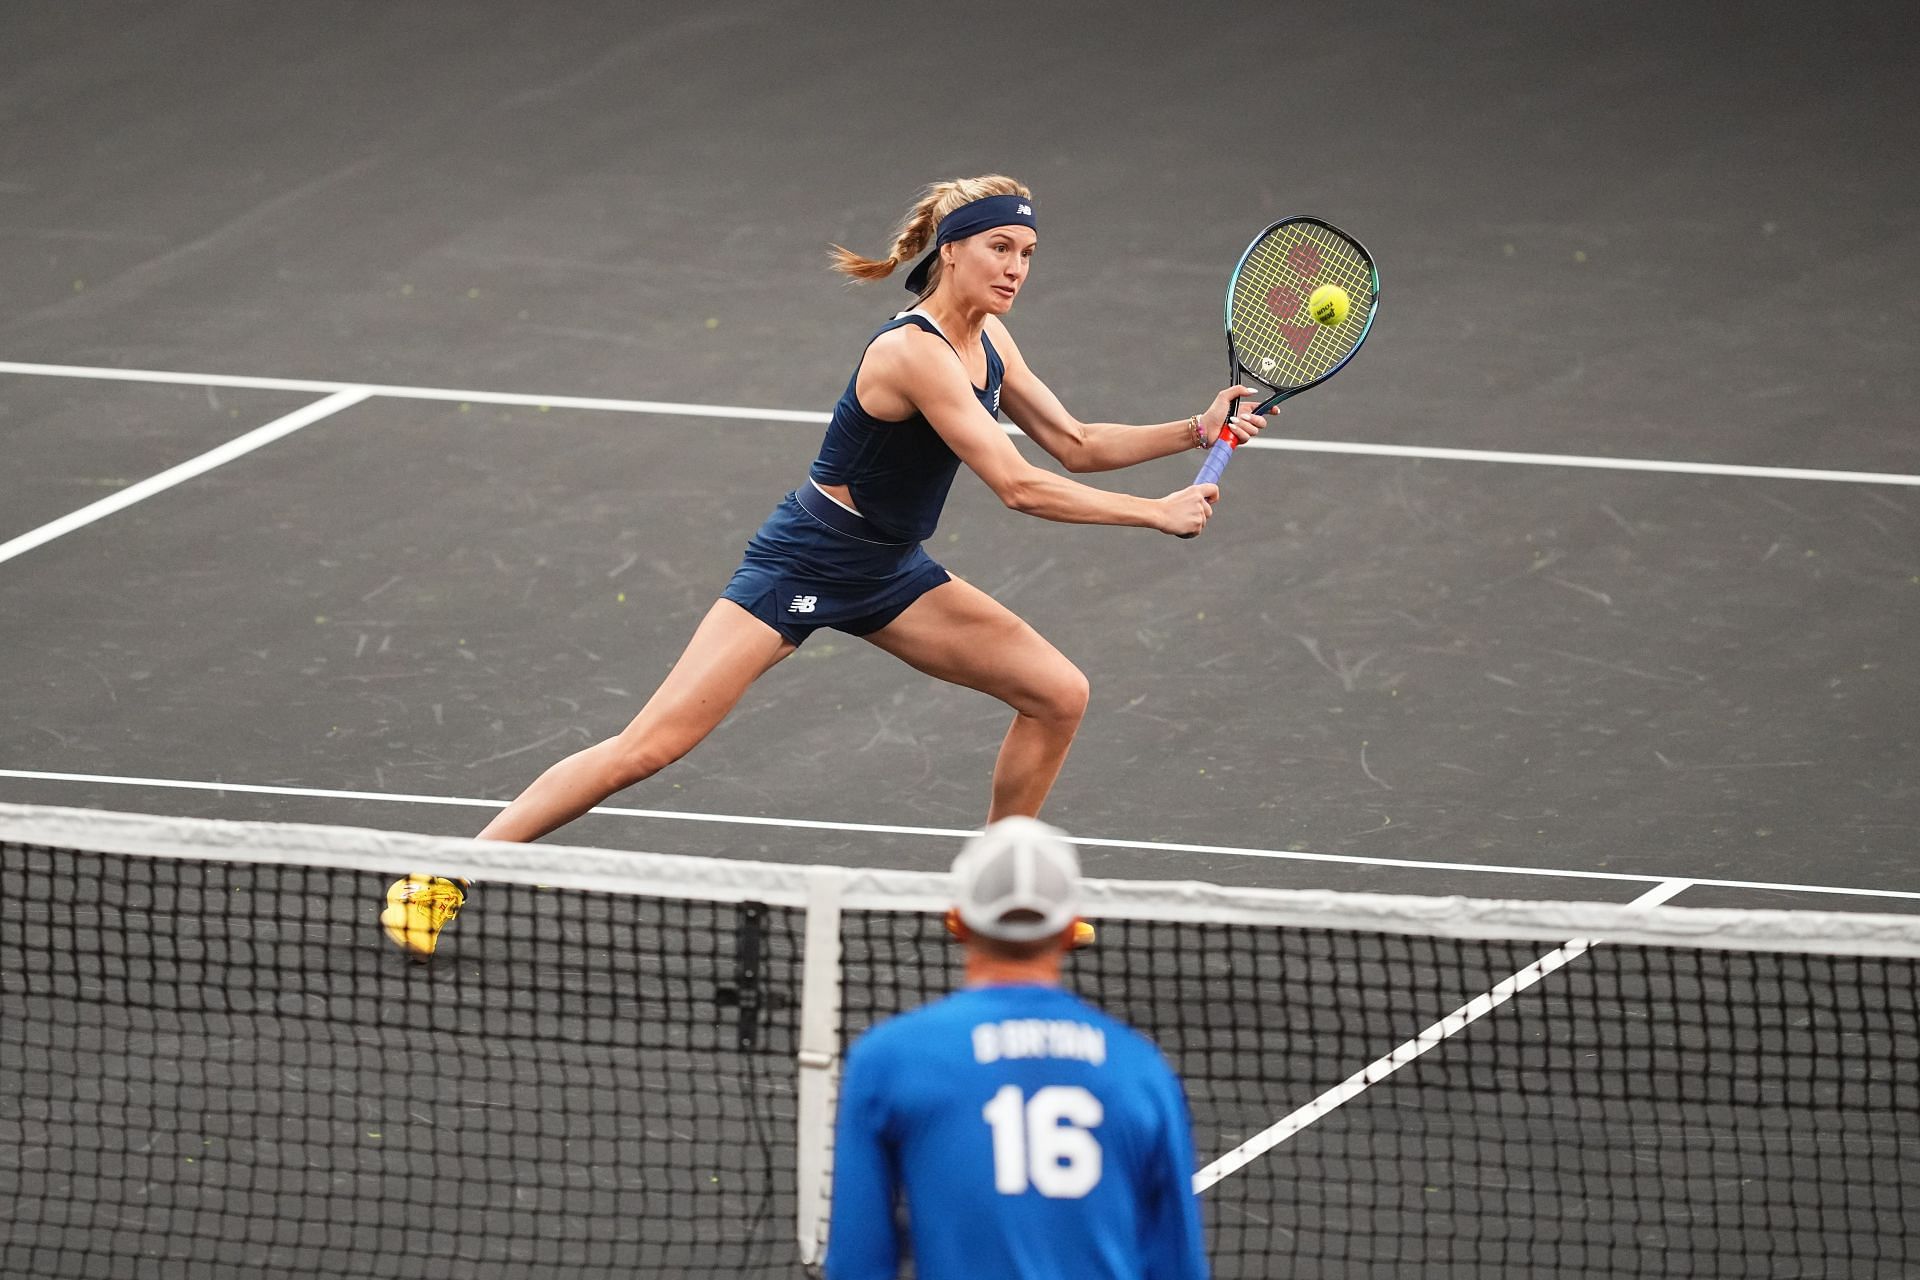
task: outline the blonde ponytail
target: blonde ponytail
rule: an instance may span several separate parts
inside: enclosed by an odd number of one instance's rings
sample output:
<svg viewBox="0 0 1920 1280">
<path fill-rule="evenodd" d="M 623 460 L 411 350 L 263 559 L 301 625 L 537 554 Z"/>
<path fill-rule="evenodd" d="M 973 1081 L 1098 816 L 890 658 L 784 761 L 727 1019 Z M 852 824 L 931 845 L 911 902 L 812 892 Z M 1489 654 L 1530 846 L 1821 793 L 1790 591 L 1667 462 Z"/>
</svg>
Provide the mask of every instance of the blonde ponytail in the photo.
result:
<svg viewBox="0 0 1920 1280">
<path fill-rule="evenodd" d="M 925 188 L 897 230 L 886 258 L 867 258 L 837 244 L 830 245 L 831 268 L 855 281 L 883 280 L 904 264 L 912 262 L 934 242 L 939 220 L 961 206 L 989 196 L 1016 195 L 1031 198 L 1031 192 L 1024 184 L 998 174 L 933 183 Z M 940 278 L 940 264 L 936 259 L 922 298 L 932 293 Z"/>
</svg>

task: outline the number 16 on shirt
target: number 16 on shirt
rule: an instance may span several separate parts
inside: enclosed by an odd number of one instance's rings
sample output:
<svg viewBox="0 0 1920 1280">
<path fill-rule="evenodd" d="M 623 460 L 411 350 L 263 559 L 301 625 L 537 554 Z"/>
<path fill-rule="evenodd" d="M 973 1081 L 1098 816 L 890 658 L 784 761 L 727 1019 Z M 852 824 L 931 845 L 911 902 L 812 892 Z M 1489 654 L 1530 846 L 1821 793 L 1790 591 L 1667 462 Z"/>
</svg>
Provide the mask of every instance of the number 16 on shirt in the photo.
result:
<svg viewBox="0 0 1920 1280">
<path fill-rule="evenodd" d="M 1040 1088 L 1028 1098 L 1015 1083 L 1002 1086 L 981 1111 L 992 1133 L 995 1188 L 1002 1195 L 1022 1195 L 1031 1188 L 1048 1199 L 1080 1199 L 1100 1183 L 1104 1153 L 1092 1131 L 1104 1121 L 1104 1106 L 1092 1092 L 1079 1086 L 1057 1085 Z"/>
</svg>

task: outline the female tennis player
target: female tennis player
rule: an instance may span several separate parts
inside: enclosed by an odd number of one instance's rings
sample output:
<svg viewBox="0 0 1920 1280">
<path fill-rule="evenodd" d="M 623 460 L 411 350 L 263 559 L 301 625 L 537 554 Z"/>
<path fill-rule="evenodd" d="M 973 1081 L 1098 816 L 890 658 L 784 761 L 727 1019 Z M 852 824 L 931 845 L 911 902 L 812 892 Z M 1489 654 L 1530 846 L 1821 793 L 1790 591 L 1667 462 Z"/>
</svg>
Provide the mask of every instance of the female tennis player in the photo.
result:
<svg viewBox="0 0 1920 1280">
<path fill-rule="evenodd" d="M 906 279 L 918 301 L 871 337 L 836 408 L 807 481 L 784 498 L 747 546 L 744 561 L 664 681 L 623 732 L 552 765 L 480 833 L 481 839 L 535 840 L 681 758 L 716 727 L 753 682 L 823 626 L 858 636 L 933 677 L 991 694 L 1015 712 L 993 770 L 987 819 L 1037 815 L 1062 766 L 1088 702 L 1084 673 L 1012 611 L 935 563 L 925 550 L 959 466 L 966 464 L 1011 509 L 1054 522 L 1142 526 L 1178 536 L 1203 530 L 1219 491 L 1207 483 L 1151 500 L 1092 487 L 1028 463 L 995 420 L 1000 411 L 1071 473 L 1106 471 L 1211 445 L 1224 429 L 1244 443 L 1265 425 L 1261 416 L 1228 417 L 1234 398 L 1256 394 L 1244 385 L 1223 389 L 1202 414 L 1145 426 L 1079 422 L 1032 371 L 1003 321 L 1027 280 L 1037 237 L 1032 197 L 1026 186 L 995 174 L 929 186 L 901 224 L 887 258 L 869 259 L 834 245 L 834 268 L 856 280 L 878 281 L 930 248 Z M 419 956 L 431 954 L 441 928 L 463 904 L 462 885 L 440 877 L 410 876 L 392 886 L 381 922 L 396 943 Z"/>
</svg>

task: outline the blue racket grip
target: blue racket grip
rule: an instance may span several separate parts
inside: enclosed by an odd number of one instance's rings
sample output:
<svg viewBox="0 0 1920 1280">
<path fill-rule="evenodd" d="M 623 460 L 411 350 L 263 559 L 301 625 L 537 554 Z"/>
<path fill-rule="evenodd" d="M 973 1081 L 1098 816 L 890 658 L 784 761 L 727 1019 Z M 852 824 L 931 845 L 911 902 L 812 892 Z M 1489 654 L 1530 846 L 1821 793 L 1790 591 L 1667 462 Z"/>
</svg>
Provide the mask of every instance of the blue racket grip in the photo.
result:
<svg viewBox="0 0 1920 1280">
<path fill-rule="evenodd" d="M 1219 433 L 1194 481 L 1196 485 L 1206 483 L 1217 483 L 1232 455 L 1236 440 L 1230 429 L 1231 422 L 1238 413 L 1240 402 L 1238 396 L 1229 401 L 1227 413 Z M 1238 374 L 1237 364 L 1231 373 Z"/>
<path fill-rule="evenodd" d="M 1222 434 L 1211 447 L 1195 479 L 1194 484 L 1217 483 L 1233 454 L 1235 446 L 1231 432 L 1223 430 Z M 1178 535 L 1185 539 L 1190 539 L 1198 535 L 1190 533 Z"/>
<path fill-rule="evenodd" d="M 1211 483 L 1217 483 L 1233 455 L 1235 446 L 1230 432 L 1223 431 L 1221 437 L 1211 447 L 1194 481 L 1195 485 Z"/>
<path fill-rule="evenodd" d="M 1217 483 L 1232 455 L 1236 440 L 1229 428 L 1229 424 L 1237 413 L 1240 401 L 1236 396 L 1230 402 L 1225 420 L 1196 477 L 1194 484 Z M 1197 534 L 1181 534 L 1181 538 L 1190 539 Z M 1238 374 L 1237 366 L 1231 372 Z"/>
</svg>

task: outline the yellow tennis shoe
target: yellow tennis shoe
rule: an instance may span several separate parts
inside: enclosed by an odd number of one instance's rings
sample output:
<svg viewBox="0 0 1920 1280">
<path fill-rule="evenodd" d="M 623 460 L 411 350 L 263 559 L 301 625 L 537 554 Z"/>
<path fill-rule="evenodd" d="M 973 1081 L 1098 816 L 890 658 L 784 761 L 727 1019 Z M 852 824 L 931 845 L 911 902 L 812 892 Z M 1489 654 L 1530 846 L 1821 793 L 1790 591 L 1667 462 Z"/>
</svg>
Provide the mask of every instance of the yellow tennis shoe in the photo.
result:
<svg viewBox="0 0 1920 1280">
<path fill-rule="evenodd" d="M 433 955 L 441 930 L 454 919 L 465 900 L 467 882 L 436 876 L 415 874 L 395 882 L 388 891 L 380 922 L 388 937 L 398 946 L 417 959 L 423 960 Z"/>
</svg>

